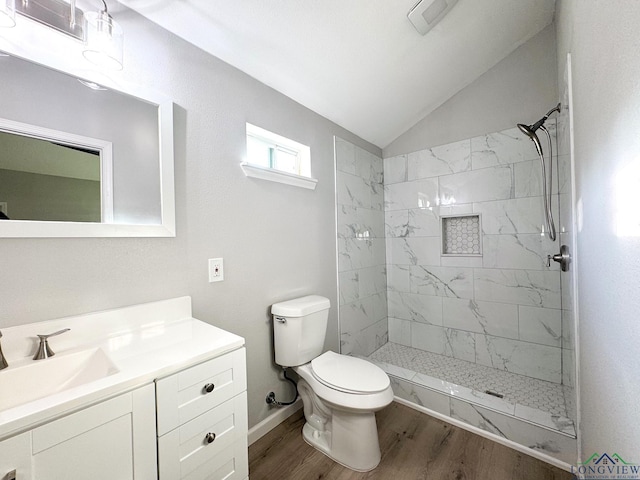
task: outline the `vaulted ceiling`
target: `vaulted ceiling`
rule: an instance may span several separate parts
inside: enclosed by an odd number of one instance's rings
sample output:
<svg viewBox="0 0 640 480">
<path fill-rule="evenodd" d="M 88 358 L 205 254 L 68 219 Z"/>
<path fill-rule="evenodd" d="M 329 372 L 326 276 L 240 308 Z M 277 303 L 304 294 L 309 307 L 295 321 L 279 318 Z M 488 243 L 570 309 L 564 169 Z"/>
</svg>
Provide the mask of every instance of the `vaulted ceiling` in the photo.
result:
<svg viewBox="0 0 640 480">
<path fill-rule="evenodd" d="M 424 37 L 417 32 L 406 16 L 417 0 L 237 0 L 233 1 L 187 0 L 120 0 L 125 4 L 170 31 L 376 145 L 384 147 L 553 21 L 555 0 L 460 0 L 440 23 Z"/>
</svg>

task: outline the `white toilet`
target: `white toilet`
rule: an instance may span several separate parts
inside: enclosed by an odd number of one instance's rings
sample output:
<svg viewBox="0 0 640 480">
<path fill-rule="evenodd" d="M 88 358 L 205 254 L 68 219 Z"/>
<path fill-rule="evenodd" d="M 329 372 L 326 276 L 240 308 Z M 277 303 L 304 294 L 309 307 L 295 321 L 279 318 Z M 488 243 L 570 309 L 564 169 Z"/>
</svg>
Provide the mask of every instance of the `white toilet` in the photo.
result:
<svg viewBox="0 0 640 480">
<path fill-rule="evenodd" d="M 313 295 L 275 304 L 271 308 L 274 324 L 275 361 L 279 366 L 292 367 L 299 377 L 298 390 L 303 402 L 306 423 L 303 429 L 303 436 L 306 442 L 342 465 L 357 471 L 369 471 L 377 466 L 381 458 L 376 423 L 375 412 L 392 403 L 393 395 L 389 378 L 382 369 L 365 360 L 328 351 L 322 354 L 326 331 L 330 301 L 324 297 Z"/>
</svg>

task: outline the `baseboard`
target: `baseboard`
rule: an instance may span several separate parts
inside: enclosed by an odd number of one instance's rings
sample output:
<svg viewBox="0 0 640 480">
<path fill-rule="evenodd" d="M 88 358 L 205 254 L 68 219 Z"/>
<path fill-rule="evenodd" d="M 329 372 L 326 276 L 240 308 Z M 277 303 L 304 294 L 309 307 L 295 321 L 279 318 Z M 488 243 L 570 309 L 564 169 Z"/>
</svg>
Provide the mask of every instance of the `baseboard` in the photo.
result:
<svg viewBox="0 0 640 480">
<path fill-rule="evenodd" d="M 292 415 L 302 408 L 302 401 L 299 397 L 293 404 L 280 408 L 275 412 L 248 430 L 248 444 L 251 445 Z"/>
<path fill-rule="evenodd" d="M 411 408 L 463 429 L 484 437 L 503 445 L 557 467 L 563 470 L 571 472 L 572 466 L 567 463 L 543 453 L 524 446 L 508 439 L 502 437 L 446 415 L 440 413 L 414 403 L 399 397 L 395 395 L 394 401 Z"/>
</svg>

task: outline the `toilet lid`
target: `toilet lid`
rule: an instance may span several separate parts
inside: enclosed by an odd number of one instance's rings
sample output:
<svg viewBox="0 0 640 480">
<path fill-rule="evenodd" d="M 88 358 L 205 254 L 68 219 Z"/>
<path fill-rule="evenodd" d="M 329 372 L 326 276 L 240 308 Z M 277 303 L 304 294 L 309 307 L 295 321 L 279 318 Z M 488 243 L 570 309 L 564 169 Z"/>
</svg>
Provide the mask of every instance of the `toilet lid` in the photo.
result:
<svg viewBox="0 0 640 480">
<path fill-rule="evenodd" d="M 379 367 L 365 360 L 328 351 L 311 361 L 312 373 L 317 380 L 331 388 L 346 392 L 366 394 L 380 392 L 389 387 L 390 381 L 386 373 Z"/>
</svg>

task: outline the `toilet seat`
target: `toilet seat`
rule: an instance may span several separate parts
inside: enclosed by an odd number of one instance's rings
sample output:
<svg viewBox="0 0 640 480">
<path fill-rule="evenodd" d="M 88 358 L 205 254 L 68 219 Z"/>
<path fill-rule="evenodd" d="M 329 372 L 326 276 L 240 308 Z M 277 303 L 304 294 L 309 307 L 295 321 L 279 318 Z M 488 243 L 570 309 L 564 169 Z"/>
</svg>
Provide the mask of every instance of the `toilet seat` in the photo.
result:
<svg viewBox="0 0 640 480">
<path fill-rule="evenodd" d="M 311 361 L 311 372 L 314 378 L 329 388 L 347 393 L 365 395 L 382 392 L 390 387 L 390 379 L 385 372 L 377 366 L 365 360 L 351 356 L 343 355 L 328 351 Z"/>
<path fill-rule="evenodd" d="M 373 393 L 354 393 L 341 390 L 320 381 L 312 371 L 311 362 L 303 365 L 292 368 L 299 375 L 300 379 L 305 381 L 315 394 L 325 402 L 342 411 L 360 412 L 369 411 L 377 411 L 389 405 L 393 400 L 394 395 L 390 383 L 388 387 L 382 391 Z"/>
</svg>

